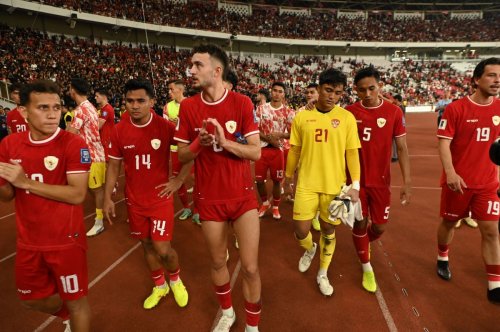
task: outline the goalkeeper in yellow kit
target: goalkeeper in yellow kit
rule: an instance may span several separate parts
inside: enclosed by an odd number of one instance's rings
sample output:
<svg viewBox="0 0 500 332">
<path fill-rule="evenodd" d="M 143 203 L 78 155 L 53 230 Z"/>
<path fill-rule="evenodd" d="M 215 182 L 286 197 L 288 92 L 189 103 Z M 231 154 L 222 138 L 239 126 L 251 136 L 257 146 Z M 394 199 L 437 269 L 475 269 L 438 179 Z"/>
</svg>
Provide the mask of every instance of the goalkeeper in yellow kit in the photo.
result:
<svg viewBox="0 0 500 332">
<path fill-rule="evenodd" d="M 359 140 L 356 121 L 352 113 L 336 105 L 342 95 L 347 84 L 345 75 L 336 69 L 327 69 L 320 74 L 318 90 L 319 96 L 314 110 L 301 112 L 297 114 L 293 121 L 290 140 L 291 146 L 286 168 L 286 176 L 288 180 L 293 178 L 296 167 L 300 162 L 295 200 L 293 210 L 293 217 L 295 228 L 295 235 L 301 247 L 306 250 L 299 262 L 299 271 L 304 272 L 308 270 L 317 248 L 317 244 L 313 242 L 310 230 L 312 220 L 319 208 L 321 229 L 320 244 L 320 266 L 317 276 L 317 283 L 322 294 L 329 296 L 333 294 L 333 288 L 328 279 L 327 272 L 335 247 L 335 225 L 339 224 L 340 220 L 332 221 L 328 219 L 329 214 L 328 209 L 330 202 L 340 193 L 342 185 L 346 183 L 346 164 L 353 183 L 352 187 L 347 194 L 353 202 L 358 201 L 359 193 L 360 165 L 358 151 L 361 145 Z"/>
</svg>

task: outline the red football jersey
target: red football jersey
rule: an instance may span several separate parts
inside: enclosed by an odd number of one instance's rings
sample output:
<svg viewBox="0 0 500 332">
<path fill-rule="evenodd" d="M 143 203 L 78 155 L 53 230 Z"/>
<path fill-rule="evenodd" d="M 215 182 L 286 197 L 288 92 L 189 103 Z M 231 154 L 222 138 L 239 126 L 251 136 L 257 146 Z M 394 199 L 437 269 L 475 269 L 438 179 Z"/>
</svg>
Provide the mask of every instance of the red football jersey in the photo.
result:
<svg viewBox="0 0 500 332">
<path fill-rule="evenodd" d="M 73 205 L 42 197 L 24 190 L 15 188 L 15 196 L 17 235 L 17 245 L 21 248 L 32 250 L 60 250 L 76 244 L 86 248 L 86 240 L 83 216 L 83 205 Z M 7 162 L 12 159 L 20 163 L 25 171 L 27 177 L 50 185 L 67 185 L 67 174 L 88 172 L 91 164 L 91 159 L 89 151 L 84 141 L 78 136 L 57 128 L 56 133 L 51 137 L 42 141 L 32 141 L 29 132 L 25 132 L 7 136 L 0 144 L 0 161 Z M 6 185 L 6 181 L 0 178 L 0 186 Z"/>
<path fill-rule="evenodd" d="M 472 101 L 468 96 L 452 103 L 447 106 L 440 122 L 437 133 L 438 138 L 452 139 L 450 147 L 452 156 L 453 165 L 457 174 L 462 177 L 468 187 L 474 189 L 479 189 L 484 187 L 493 183 L 498 183 L 498 173 L 497 168 L 489 158 L 489 149 L 491 144 L 496 140 L 500 133 L 500 101 L 496 98 L 488 105 L 480 105 Z M 444 170 L 440 181 L 443 186 L 446 182 L 446 178 Z"/>
<path fill-rule="evenodd" d="M 9 112 L 7 114 L 7 125 L 10 129 L 11 133 L 15 133 L 28 131 L 29 129 L 27 122 L 16 107 Z"/>
<path fill-rule="evenodd" d="M 253 105 L 249 98 L 241 94 L 226 90 L 225 94 L 220 100 L 211 103 L 204 100 L 202 93 L 186 99 L 182 101 L 179 116 L 175 138 L 178 142 L 190 143 L 198 137 L 204 119 L 211 118 L 216 118 L 224 130 L 226 139 L 243 144 L 246 144 L 246 137 L 259 134 L 258 124 L 253 111 Z M 212 147 L 204 147 L 195 160 L 195 187 L 194 200 L 210 204 L 217 204 L 243 200 L 251 198 L 255 199 L 254 182 L 251 173 L 249 160 L 242 159 L 216 145 Z M 207 129 L 211 132 L 216 129 L 212 127 Z"/>
<path fill-rule="evenodd" d="M 358 129 L 358 133 L 362 147 L 359 151 L 361 168 L 361 185 L 368 187 L 388 187 L 390 184 L 390 163 L 392 152 L 392 143 L 394 137 L 401 137 L 406 135 L 405 123 L 402 110 L 397 106 L 383 100 L 379 106 L 370 108 L 364 107 L 360 101 L 346 107 L 355 116 Z"/>
<path fill-rule="evenodd" d="M 101 142 L 106 152 L 109 147 L 110 140 L 113 129 L 115 124 L 114 121 L 114 109 L 109 103 L 101 108 L 98 116 L 106 121 L 101 128 L 100 131 Z"/>
<path fill-rule="evenodd" d="M 146 209 L 158 206 L 162 204 L 172 204 L 172 198 L 161 198 L 157 196 L 161 189 L 155 189 L 156 186 L 168 182 L 169 178 L 169 165 L 170 145 L 175 142 L 173 139 L 175 131 L 174 125 L 170 122 L 152 113 L 149 121 L 144 125 L 140 126 L 133 124 L 130 118 L 119 122 L 116 126 L 111 138 L 111 147 L 109 153 L 110 159 L 123 159 L 125 171 L 125 192 L 127 200 L 127 204 L 132 205 L 136 208 L 142 208 Z"/>
</svg>

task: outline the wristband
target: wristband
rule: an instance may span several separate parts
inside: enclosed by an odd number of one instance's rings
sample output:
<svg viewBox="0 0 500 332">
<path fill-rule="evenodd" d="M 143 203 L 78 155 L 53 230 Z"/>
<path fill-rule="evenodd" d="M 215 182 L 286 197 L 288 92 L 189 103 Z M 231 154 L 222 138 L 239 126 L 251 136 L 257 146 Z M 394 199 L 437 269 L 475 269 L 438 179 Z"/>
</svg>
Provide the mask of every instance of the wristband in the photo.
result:
<svg viewBox="0 0 500 332">
<path fill-rule="evenodd" d="M 360 191 L 360 185 L 359 181 L 353 181 L 352 184 L 352 189 L 354 189 L 358 191 Z"/>
<path fill-rule="evenodd" d="M 197 155 L 203 148 L 203 146 L 201 146 L 199 137 L 198 137 L 189 145 L 189 149 L 193 154 Z"/>
</svg>

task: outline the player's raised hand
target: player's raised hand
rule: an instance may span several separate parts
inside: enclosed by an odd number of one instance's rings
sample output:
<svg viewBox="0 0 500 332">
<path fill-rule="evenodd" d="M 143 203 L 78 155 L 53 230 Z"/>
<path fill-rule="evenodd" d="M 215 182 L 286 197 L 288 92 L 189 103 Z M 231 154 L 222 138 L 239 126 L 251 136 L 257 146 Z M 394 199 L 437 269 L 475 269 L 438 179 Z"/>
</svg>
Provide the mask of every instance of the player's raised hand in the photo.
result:
<svg viewBox="0 0 500 332">
<path fill-rule="evenodd" d="M 162 198 L 165 197 L 169 198 L 172 195 L 182 186 L 183 183 L 184 182 L 177 178 L 178 177 L 174 177 L 169 180 L 169 182 L 161 184 L 155 187 L 155 189 L 159 189 L 162 188 L 158 194 L 158 196 Z"/>
<path fill-rule="evenodd" d="M 110 199 L 104 198 L 103 206 L 103 210 L 104 214 L 110 225 L 114 224 L 113 223 L 111 217 L 115 218 L 116 217 L 115 208 L 115 203 Z"/>
<path fill-rule="evenodd" d="M 10 163 L 6 163 L 0 162 L 0 177 L 11 183 L 14 186 L 21 189 L 27 189 L 29 181 L 25 174 L 24 170 L 20 164 L 16 161 L 10 159 Z"/>
<path fill-rule="evenodd" d="M 227 142 L 225 135 L 224 130 L 217 120 L 213 118 L 209 118 L 205 121 L 207 121 L 207 125 L 212 125 L 216 128 L 214 133 L 215 137 L 215 141 L 219 146 L 223 148 Z"/>
<path fill-rule="evenodd" d="M 207 120 L 203 120 L 202 124 L 202 128 L 201 128 L 199 133 L 200 145 L 205 146 L 212 146 L 215 138 L 214 134 L 210 133 L 208 129 L 209 125 L 208 121 Z"/>
</svg>

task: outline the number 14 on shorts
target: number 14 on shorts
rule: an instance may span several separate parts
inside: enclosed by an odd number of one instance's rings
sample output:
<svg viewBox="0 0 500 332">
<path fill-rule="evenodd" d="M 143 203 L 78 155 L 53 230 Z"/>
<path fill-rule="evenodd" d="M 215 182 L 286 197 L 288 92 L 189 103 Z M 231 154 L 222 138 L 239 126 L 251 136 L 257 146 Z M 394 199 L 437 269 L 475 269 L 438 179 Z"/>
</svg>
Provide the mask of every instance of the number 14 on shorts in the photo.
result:
<svg viewBox="0 0 500 332">
<path fill-rule="evenodd" d="M 166 225 L 166 221 L 164 220 L 153 220 L 153 225 L 154 225 L 153 229 L 153 233 L 155 233 L 157 230 L 160 234 L 160 236 L 163 236 L 165 231 Z"/>
</svg>

